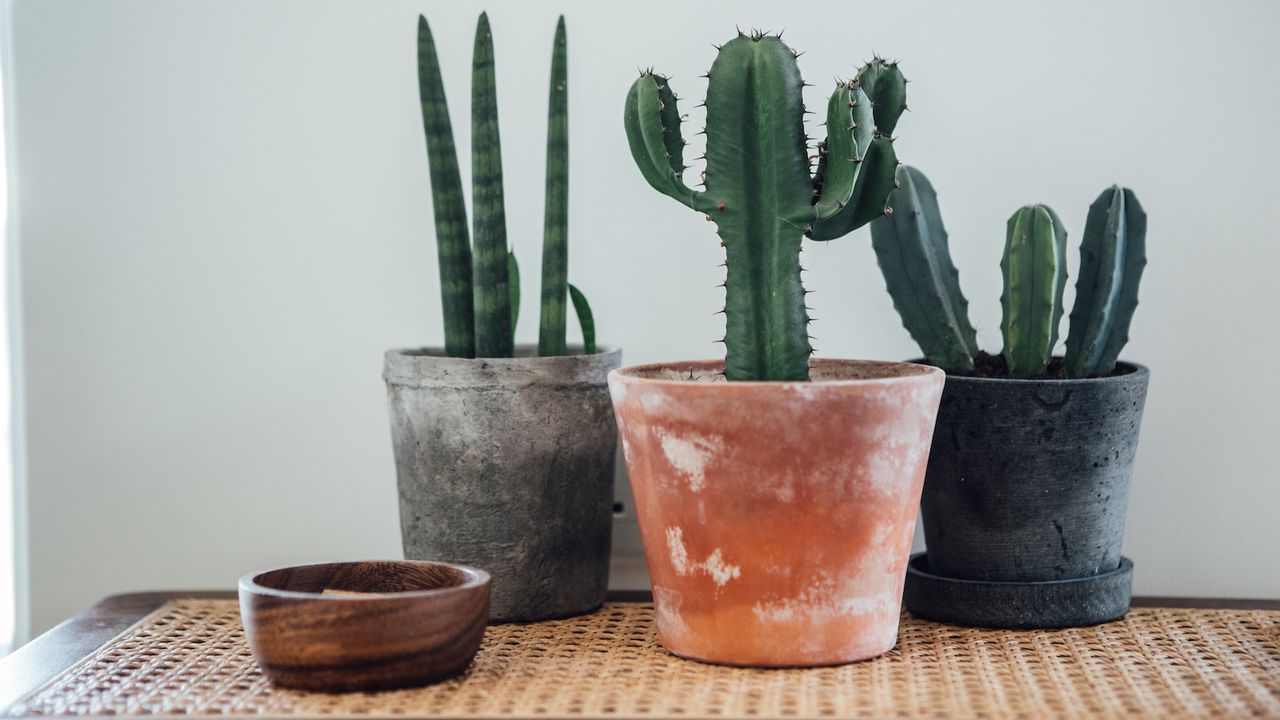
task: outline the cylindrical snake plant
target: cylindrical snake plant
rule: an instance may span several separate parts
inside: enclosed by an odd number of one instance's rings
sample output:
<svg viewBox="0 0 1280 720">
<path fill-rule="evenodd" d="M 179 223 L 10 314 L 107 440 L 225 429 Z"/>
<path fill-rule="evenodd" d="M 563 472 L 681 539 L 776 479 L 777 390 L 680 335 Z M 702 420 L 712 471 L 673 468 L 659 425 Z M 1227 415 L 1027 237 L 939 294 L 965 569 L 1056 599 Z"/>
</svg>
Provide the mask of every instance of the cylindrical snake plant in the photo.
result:
<svg viewBox="0 0 1280 720">
<path fill-rule="evenodd" d="M 444 320 L 446 354 L 453 357 L 511 357 L 514 353 L 514 332 L 519 306 L 519 269 L 507 243 L 493 39 L 487 14 L 481 14 L 476 28 L 472 68 L 472 184 L 473 226 L 469 238 L 465 202 L 442 78 L 432 33 L 425 17 L 419 16 L 417 43 L 419 91 L 428 154 Z M 568 174 L 567 53 L 564 18 L 559 18 L 552 54 L 547 139 L 546 199 L 543 247 L 539 355 L 566 355 L 566 314 L 570 293 L 582 327 L 585 354 L 595 353 L 594 323 L 585 296 L 568 282 Z"/>
</svg>

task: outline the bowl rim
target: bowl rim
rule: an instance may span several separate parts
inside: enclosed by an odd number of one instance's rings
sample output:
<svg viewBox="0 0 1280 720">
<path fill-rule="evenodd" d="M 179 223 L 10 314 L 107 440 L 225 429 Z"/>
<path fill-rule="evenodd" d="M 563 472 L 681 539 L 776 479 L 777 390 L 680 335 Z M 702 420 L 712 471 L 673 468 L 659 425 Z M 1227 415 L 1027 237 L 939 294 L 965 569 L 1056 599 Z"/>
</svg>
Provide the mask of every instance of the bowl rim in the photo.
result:
<svg viewBox="0 0 1280 720">
<path fill-rule="evenodd" d="M 283 566 L 250 572 L 239 579 L 238 588 L 241 593 L 279 598 L 331 602 L 373 602 L 400 599 L 420 599 L 444 597 L 464 593 L 489 585 L 491 577 L 487 571 L 468 565 L 438 561 L 396 560 L 360 560 L 325 562 Z M 367 564 L 368 563 L 420 566 L 447 567 L 461 572 L 468 577 L 464 583 L 448 587 L 387 593 L 349 594 L 336 594 L 326 595 L 321 592 L 310 592 L 294 590 L 283 590 L 266 586 L 256 580 L 261 576 L 273 572 L 323 566 Z"/>
</svg>

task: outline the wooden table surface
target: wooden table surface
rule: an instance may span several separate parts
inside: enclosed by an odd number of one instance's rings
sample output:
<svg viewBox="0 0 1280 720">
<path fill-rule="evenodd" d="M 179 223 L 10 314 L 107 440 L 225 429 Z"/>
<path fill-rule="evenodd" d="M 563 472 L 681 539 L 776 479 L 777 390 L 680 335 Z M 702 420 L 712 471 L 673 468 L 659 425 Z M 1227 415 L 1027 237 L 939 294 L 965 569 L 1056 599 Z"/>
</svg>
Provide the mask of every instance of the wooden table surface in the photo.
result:
<svg viewBox="0 0 1280 720">
<path fill-rule="evenodd" d="M 44 685 L 83 658 L 92 653 L 138 621 L 170 600 L 188 598 L 235 599 L 237 593 L 224 591 L 163 591 L 120 595 L 108 597 L 83 613 L 64 622 L 0 660 L 0 713 L 22 698 Z M 1222 599 L 1137 596 L 1133 598 L 1133 607 L 1169 607 L 1280 610 L 1280 600 L 1248 599 Z M 651 600 L 648 591 L 613 591 L 608 598 L 616 602 L 638 602 Z"/>
</svg>

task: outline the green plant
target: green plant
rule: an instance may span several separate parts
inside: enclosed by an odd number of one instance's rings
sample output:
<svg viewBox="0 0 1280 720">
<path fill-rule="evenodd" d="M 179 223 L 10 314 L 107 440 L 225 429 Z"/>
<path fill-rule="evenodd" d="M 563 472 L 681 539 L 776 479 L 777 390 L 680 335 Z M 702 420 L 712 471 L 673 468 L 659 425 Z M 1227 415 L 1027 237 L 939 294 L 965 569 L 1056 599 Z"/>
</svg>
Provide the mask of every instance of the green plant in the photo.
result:
<svg viewBox="0 0 1280 720">
<path fill-rule="evenodd" d="M 877 59 L 863 68 L 852 82 L 838 82 L 826 108 L 827 138 L 817 145 L 817 169 L 811 173 L 811 148 L 804 127 L 803 83 L 796 61 L 797 54 L 775 35 L 741 33 L 721 47 L 707 76 L 705 168 L 702 191 L 685 185 L 684 143 L 677 97 L 667 78 L 649 71 L 640 74 L 627 95 L 624 118 L 631 153 L 645 179 L 654 188 L 714 221 L 726 253 L 726 355 L 725 374 L 728 380 L 807 380 L 811 349 L 799 258 L 803 236 L 830 241 L 883 215 L 897 164 L 890 133 L 905 107 L 905 80 L 895 64 Z"/>
<path fill-rule="evenodd" d="M 961 293 L 933 187 L 921 171 L 903 165 L 897 172 L 899 188 L 888 197 L 891 214 L 872 223 L 873 246 L 896 309 L 929 362 L 953 372 L 972 372 L 979 354 L 975 332 L 967 316 L 968 304 Z M 1131 190 L 1114 186 L 1105 190 L 1089 208 L 1081 249 L 1081 268 L 1062 367 L 1065 375 L 1076 378 L 1111 374 L 1128 335 L 1145 260 L 1146 215 Z M 1066 231 L 1058 215 L 1046 205 L 1030 205 L 1020 209 L 1008 220 L 1003 260 L 1002 329 L 1004 362 L 1010 377 L 1029 378 L 1044 374 L 1057 343 L 1066 279 Z"/>
<path fill-rule="evenodd" d="M 454 140 L 434 40 L 425 16 L 419 18 L 417 43 L 420 96 L 432 191 L 447 355 L 455 357 L 513 357 L 514 331 L 519 309 L 520 278 L 515 256 L 507 248 L 502 166 L 497 108 L 493 42 L 487 14 L 481 13 L 476 29 L 471 76 L 473 238 L 468 237 L 467 217 Z M 585 297 L 567 282 L 568 191 L 567 88 L 565 25 L 562 16 L 557 25 L 552 57 L 547 142 L 546 199 L 544 227 L 539 355 L 566 355 L 567 295 L 571 292 L 583 328 L 585 353 L 595 352 L 594 329 Z"/>
<path fill-rule="evenodd" d="M 1013 377 L 1032 377 L 1042 372 L 1048 364 L 1057 341 L 1067 275 L 1066 260 L 1066 230 L 1057 214 L 1046 205 L 1029 205 L 1018 210 L 1008 221 L 1004 253 L 1001 263 L 1004 289 L 1001 298 L 1003 312 L 1001 328 L 1004 341 L 1004 355 L 1009 373 Z"/>
</svg>

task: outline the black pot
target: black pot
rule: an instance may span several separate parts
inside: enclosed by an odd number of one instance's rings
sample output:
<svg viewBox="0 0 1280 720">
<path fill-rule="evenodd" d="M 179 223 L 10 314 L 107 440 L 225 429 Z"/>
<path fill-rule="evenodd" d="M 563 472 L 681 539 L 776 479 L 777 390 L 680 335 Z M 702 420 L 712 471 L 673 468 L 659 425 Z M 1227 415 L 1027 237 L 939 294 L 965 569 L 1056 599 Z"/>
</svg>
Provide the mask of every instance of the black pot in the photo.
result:
<svg viewBox="0 0 1280 720">
<path fill-rule="evenodd" d="M 1149 376 L 1146 367 L 1121 362 L 1119 374 L 1103 378 L 1060 380 L 1010 380 L 947 376 L 928 465 L 921 506 L 927 549 L 926 571 L 936 578 L 1007 583 L 1045 583 L 1107 575 L 1121 568 L 1121 548 L 1130 482 Z"/>
</svg>

